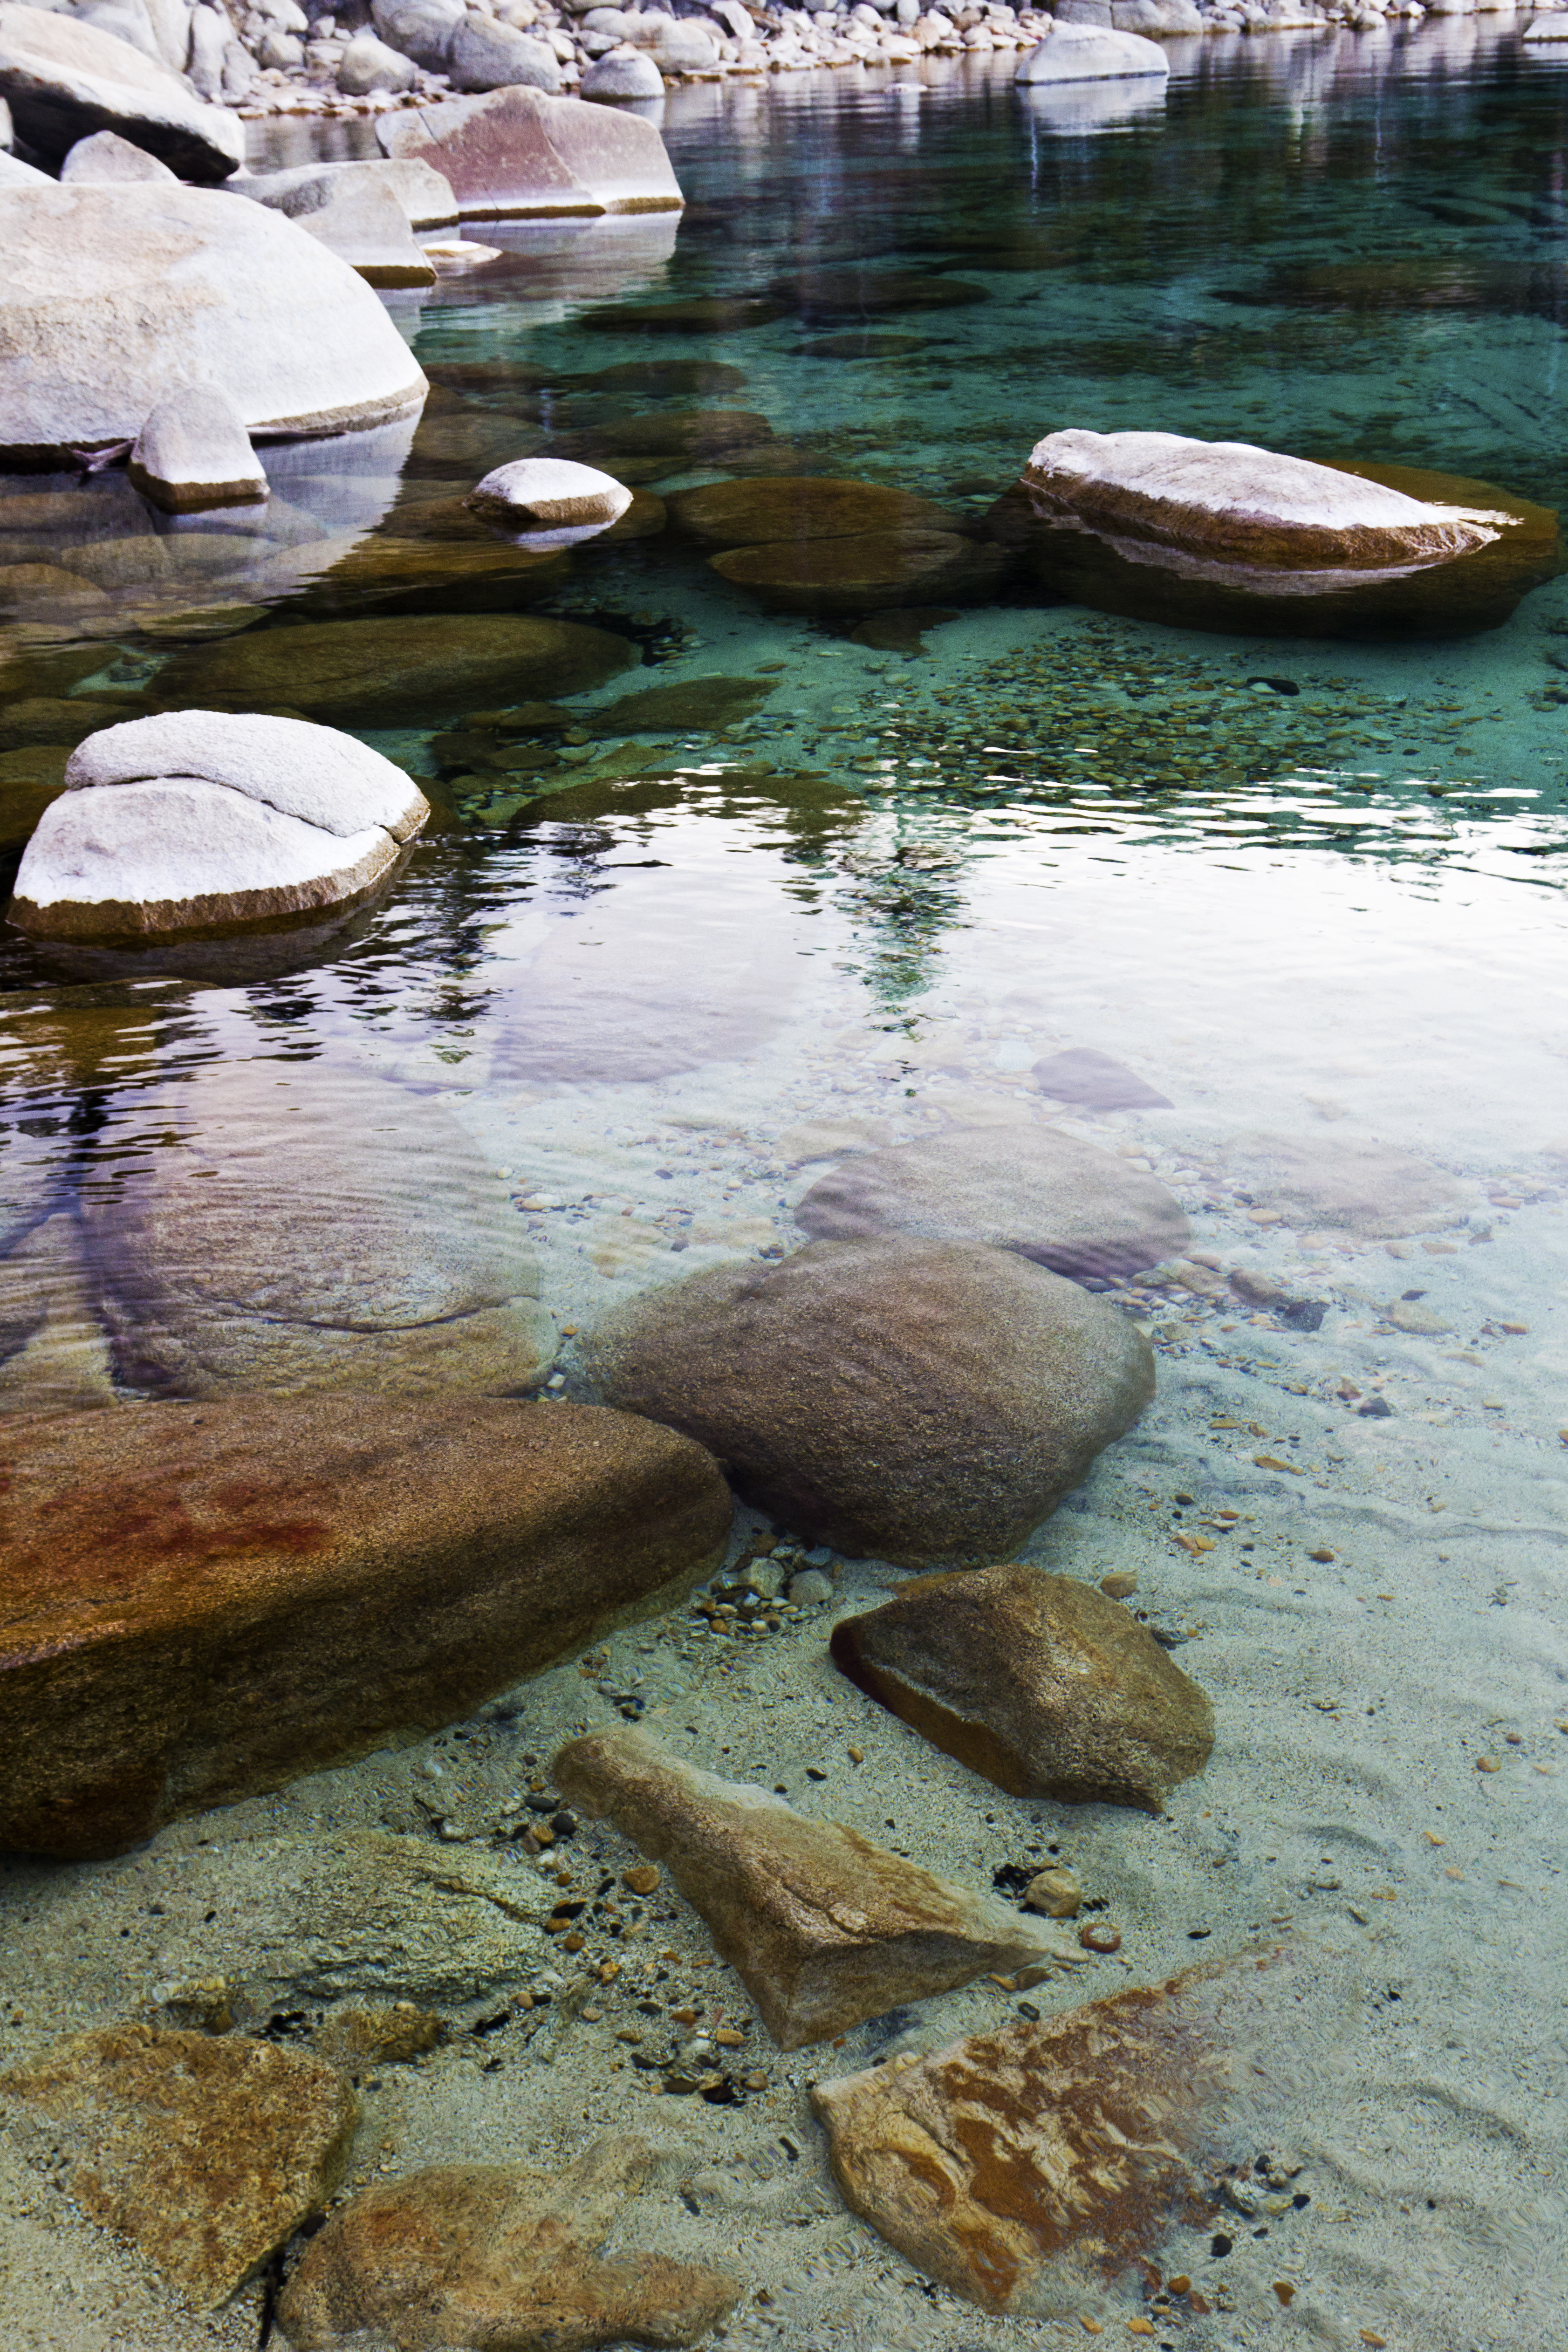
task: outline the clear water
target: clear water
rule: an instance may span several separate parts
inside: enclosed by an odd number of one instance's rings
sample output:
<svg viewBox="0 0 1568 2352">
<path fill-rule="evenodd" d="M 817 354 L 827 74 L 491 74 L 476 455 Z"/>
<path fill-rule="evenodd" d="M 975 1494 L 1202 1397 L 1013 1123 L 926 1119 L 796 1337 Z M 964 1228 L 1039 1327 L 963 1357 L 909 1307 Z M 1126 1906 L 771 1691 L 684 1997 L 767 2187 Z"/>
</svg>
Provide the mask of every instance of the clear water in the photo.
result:
<svg viewBox="0 0 1568 2352">
<path fill-rule="evenodd" d="M 439 816 L 385 903 L 257 976 L 62 970 L 12 933 L 0 950 L 8 1160 L 87 1190 L 158 1150 L 185 1081 L 214 1058 L 351 1069 L 445 1100 L 520 1204 L 558 1325 L 696 1266 L 797 1243 L 790 1208 L 824 1168 L 821 1120 L 852 1141 L 1050 1118 L 1156 1170 L 1190 1210 L 1196 1250 L 1327 1307 L 1317 1331 L 1158 1278 L 1127 1296 L 1161 1354 L 1161 1398 L 1029 1555 L 1072 1573 L 1128 1562 L 1220 1716 L 1215 1760 L 1158 1828 L 1095 1810 L 1063 1832 L 1115 1906 L 1140 1975 L 1266 1932 L 1290 1948 L 1302 1990 L 1289 2028 L 1315 2088 L 1279 2109 L 1314 2204 L 1223 2257 L 1176 2248 L 1215 2306 L 1181 2342 L 1249 2346 L 1286 2333 L 1452 2351 L 1563 2342 L 1563 1792 L 1568 1782 L 1562 1186 L 1568 1171 L 1563 875 L 1568 580 L 1537 591 L 1505 628 L 1459 644 L 1249 643 L 1019 601 L 963 612 L 904 655 L 761 611 L 659 539 L 584 552 L 547 610 L 628 620 L 658 664 L 573 701 L 589 739 L 520 782 L 442 744 L 460 708 L 370 739 L 428 779 Z M 691 207 L 682 222 L 483 233 L 515 258 L 396 311 L 430 370 L 509 358 L 540 372 L 542 389 L 473 395 L 530 446 L 696 405 L 742 407 L 772 426 L 741 470 L 852 474 L 984 512 L 1047 430 L 1140 426 L 1436 467 L 1563 505 L 1568 74 L 1490 16 L 1382 35 L 1176 44 L 1171 89 L 1025 98 L 999 65 L 674 93 L 663 126 Z M 744 2339 L 930 2345 L 1015 2340 L 975 2315 L 868 2283 L 874 2241 L 826 2235 L 816 2273 L 784 2246 Z M 960 277 L 985 299 L 686 339 L 585 328 L 602 305 L 765 291 L 804 271 L 853 266 Z M 1293 1213 L 1258 1174 L 1262 1137 L 1284 1134 L 1329 1160 L 1350 1145 L 1410 1152 L 1461 1188 L 1448 1223 L 1376 1233 Z M 719 676 L 758 682 L 752 712 L 680 734 L 592 736 L 593 713 L 633 688 Z M 1039 1095 L 1034 1061 L 1080 1045 L 1117 1056 L 1172 1099 L 1166 1110 L 1079 1114 Z M 921 1855 L 999 1859 L 984 1792 L 951 1775 Z M 744 382 L 660 401 L 584 379 L 647 359 L 721 361 Z M 93 625 L 104 659 L 73 691 L 149 677 L 163 641 L 113 618 Z M 472 479 L 417 452 L 363 492 L 385 507 Z M 12 1401 L 95 1343 L 71 1309 L 50 1354 L 12 1359 Z M 300 467 L 295 512 L 363 527 L 342 485 Z M 896 353 L 814 355 L 855 331 L 908 339 Z M 642 468 L 660 493 L 730 470 Z M 220 575 L 247 596 L 270 542 Z M 689 1689 L 674 1642 L 654 1669 Z"/>
</svg>

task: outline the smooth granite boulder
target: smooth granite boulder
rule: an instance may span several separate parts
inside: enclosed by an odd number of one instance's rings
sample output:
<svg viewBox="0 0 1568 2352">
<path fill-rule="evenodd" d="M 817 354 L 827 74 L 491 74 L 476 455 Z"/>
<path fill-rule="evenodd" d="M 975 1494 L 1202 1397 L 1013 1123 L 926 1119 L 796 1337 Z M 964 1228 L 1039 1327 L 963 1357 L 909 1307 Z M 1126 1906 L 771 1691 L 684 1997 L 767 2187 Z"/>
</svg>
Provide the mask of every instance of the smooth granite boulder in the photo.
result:
<svg viewBox="0 0 1568 2352">
<path fill-rule="evenodd" d="M 728 1538 L 731 1506 L 715 1465 L 698 1446 L 623 1414 L 468 1397 L 413 1402 L 353 1393 L 292 1400 L 250 1395 L 195 1406 L 147 1404 L 58 1417 L 14 1416 L 0 1433 L 0 1846 L 62 1856 L 110 1855 L 147 1838 L 164 1822 L 437 1728 L 491 1695 L 682 1593 L 717 1564 Z"/>
<path fill-rule="evenodd" d="M 716 1948 L 742 1977 L 775 2042 L 787 2051 L 830 2039 L 873 2017 L 990 1972 L 1036 1962 L 1046 1948 L 1037 1927 L 989 1894 L 976 1895 L 878 1846 L 848 1826 L 804 1817 L 775 1795 L 700 1770 L 637 1729 L 581 1738 L 558 1752 L 552 1769 L 563 1798 L 595 1817 L 609 1816 L 643 1853 L 667 1866 L 677 1885 L 707 1923 Z"/>
<path fill-rule="evenodd" d="M 58 175 L 61 184 L 117 184 L 141 182 L 174 183 L 179 176 L 141 146 L 132 143 L 114 131 L 105 130 L 89 135 L 73 146 L 63 160 Z"/>
<path fill-rule="evenodd" d="M 114 35 L 67 15 L 5 0 L 0 6 L 0 97 L 8 102 L 17 132 L 28 146 L 50 162 L 64 158 L 80 140 L 100 130 L 112 131 L 163 161 L 185 179 L 212 183 L 226 178 L 244 159 L 243 131 L 234 115 L 199 100 L 181 76 Z"/>
<path fill-rule="evenodd" d="M 710 559 L 710 568 L 731 584 L 745 589 L 767 608 L 805 614 L 863 614 L 902 605 L 929 606 L 988 601 L 999 586 L 1005 565 L 1000 550 L 963 535 L 900 530 L 728 550 Z"/>
<path fill-rule="evenodd" d="M 392 190 L 411 228 L 417 230 L 453 225 L 459 217 L 450 184 L 432 165 L 416 158 L 372 157 L 354 161 L 299 165 L 263 173 L 239 175 L 231 184 L 232 189 L 305 224 L 310 215 L 300 211 L 297 199 L 300 191 L 310 189 L 326 192 L 363 184 L 377 184 Z"/>
<path fill-rule="evenodd" d="M 432 286 L 437 277 L 435 265 L 416 240 L 401 189 L 390 184 L 388 175 L 411 170 L 411 161 L 400 164 L 388 161 L 330 166 L 318 172 L 294 170 L 246 184 L 243 192 L 286 217 L 343 260 L 372 287 Z M 456 205 L 447 190 L 440 215 L 451 219 Z"/>
<path fill-rule="evenodd" d="M 662 98 L 665 87 L 663 78 L 651 55 L 627 43 L 611 50 L 593 63 L 584 74 L 578 88 L 583 99 L 602 102 L 616 102 Z"/>
<path fill-rule="evenodd" d="M 1157 1180 L 1096 1146 L 1049 1127 L 957 1129 L 929 1139 L 855 1156 L 818 1181 L 795 1209 L 797 1222 L 816 1239 L 840 1239 L 902 1233 L 935 1240 L 982 1242 L 1020 1254 L 1075 1280 L 1101 1285 L 1132 1275 L 1185 1249 L 1191 1238 L 1187 1219 L 1174 1197 Z"/>
<path fill-rule="evenodd" d="M 643 1295 L 598 1320 L 579 1342 L 586 1376 L 605 1400 L 694 1435 L 721 1460 L 740 1495 L 795 1532 L 847 1551 L 910 1563 L 994 1560 L 1015 1552 L 1153 1395 L 1153 1357 L 1129 1319 L 1072 1284 L 1009 1253 L 972 1244 L 894 1237 L 816 1244 L 781 1263 L 716 1268 Z"/>
<path fill-rule="evenodd" d="M 445 71 L 453 37 L 467 18 L 462 0 L 372 0 L 371 13 L 376 34 L 389 46 L 429 71 Z"/>
<path fill-rule="evenodd" d="M 376 134 L 385 154 L 431 163 L 450 182 L 464 219 L 636 213 L 680 209 L 685 203 L 657 127 L 637 115 L 526 88 L 510 88 L 381 116 Z"/>
<path fill-rule="evenodd" d="M 1020 64 L 1014 77 L 1016 83 L 1032 86 L 1169 75 L 1169 60 L 1156 42 L 1134 32 L 1115 30 L 1112 26 L 1058 21 L 1051 31 Z"/>
<path fill-rule="evenodd" d="M 702 547 L 712 551 L 880 534 L 951 535 L 962 527 L 963 516 L 933 500 L 888 486 L 830 477 L 754 476 L 704 484 L 674 493 L 667 502 L 673 525 Z"/>
<path fill-rule="evenodd" d="M 32 465 L 58 460 L 71 449 L 133 441 L 154 409 L 176 386 L 203 385 L 226 393 L 250 434 L 313 436 L 378 425 L 416 412 L 427 389 L 422 373 L 381 302 L 341 259 L 272 211 L 213 190 L 153 184 L 0 188 L 0 236 L 8 258 L 0 288 L 0 460 Z"/>
<path fill-rule="evenodd" d="M 267 478 L 231 395 L 212 386 L 189 385 L 173 389 L 154 407 L 135 440 L 127 466 L 128 477 L 142 494 L 167 512 L 189 512 L 234 504 L 264 502 L 269 495 Z"/>
<path fill-rule="evenodd" d="M 336 70 L 337 86 L 344 95 L 361 97 L 378 91 L 402 92 L 412 88 L 418 76 L 415 62 L 366 29 L 355 35 L 346 46 Z"/>
<path fill-rule="evenodd" d="M 560 66 L 552 48 L 540 39 L 497 18 L 466 14 L 460 19 L 448 46 L 446 69 L 454 90 L 466 93 L 489 92 L 501 88 L 533 87 L 552 95 L 560 89 Z"/>
<path fill-rule="evenodd" d="M 1017 1564 L 915 1580 L 883 1606 L 837 1623 L 829 1643 L 835 1663 L 848 1679 L 935 1744 L 1012 1794 L 1069 1802 L 1121 1803 L 1158 1814 L 1171 1788 L 1202 1770 L 1212 1749 L 1215 1719 L 1207 1698 L 1129 1611 L 1089 1584 Z"/>
<path fill-rule="evenodd" d="M 464 503 L 483 517 L 518 530 L 615 523 L 632 505 L 632 491 L 598 469 L 562 458 L 522 459 L 492 470 L 483 478 Z"/>
</svg>

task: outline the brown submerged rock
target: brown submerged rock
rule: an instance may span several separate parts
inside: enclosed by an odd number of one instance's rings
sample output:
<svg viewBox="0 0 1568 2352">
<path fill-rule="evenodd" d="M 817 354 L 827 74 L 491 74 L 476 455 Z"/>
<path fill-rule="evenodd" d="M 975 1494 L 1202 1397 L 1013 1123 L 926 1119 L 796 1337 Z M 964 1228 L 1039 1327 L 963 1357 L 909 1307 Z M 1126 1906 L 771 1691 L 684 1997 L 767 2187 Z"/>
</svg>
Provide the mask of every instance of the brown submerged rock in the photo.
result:
<svg viewBox="0 0 1568 2352">
<path fill-rule="evenodd" d="M 741 1496 L 796 1532 L 850 1552 L 913 1563 L 991 1560 L 1011 1554 L 1087 1474 L 1098 1454 L 1136 1419 L 1154 1391 L 1153 1359 L 1146 1340 L 1123 1316 L 1070 1283 L 1004 1252 L 974 1244 L 894 1237 L 814 1244 L 781 1263 L 719 1267 L 637 1297 L 600 1319 L 579 1342 L 588 1378 L 606 1401 L 693 1435 L 721 1460 Z"/>
<path fill-rule="evenodd" d="M 817 1239 L 846 1239 L 900 1233 L 932 1239 L 984 1242 L 1021 1255 L 1076 1280 L 1103 1283 L 1138 1272 L 1185 1248 L 1191 1237 L 1186 1218 L 1173 1196 L 1157 1181 L 1106 1151 L 1054 1129 L 1024 1128 L 999 1135 L 994 1129 L 964 1129 L 857 1159 L 820 1180 L 796 1208 L 797 1222 Z"/>
<path fill-rule="evenodd" d="M 762 327 L 786 314 L 787 303 L 767 296 L 710 296 L 654 305 L 617 306 L 584 314 L 575 321 L 579 327 L 616 333 L 671 333 L 686 335 L 734 332 Z"/>
<path fill-rule="evenodd" d="M 120 1853 L 178 1815 L 279 1785 L 298 1774 L 429 1731 L 711 1570 L 729 1532 L 730 1501 L 714 1465 L 698 1447 L 629 1417 L 583 1408 L 476 1401 L 412 1404 L 374 1397 L 321 1395 L 298 1402 L 252 1397 L 195 1406 L 139 1405 L 58 1418 L 15 1416 L 0 1434 L 0 1744 L 9 1761 L 0 1794 L 0 1846 L 68 1857 Z"/>
<path fill-rule="evenodd" d="M 667 502 L 673 525 L 686 535 L 710 550 L 753 548 L 763 544 L 896 533 L 952 535 L 961 530 L 963 519 L 951 509 L 900 489 L 844 478 L 817 477 L 756 477 L 704 485 L 674 494 Z"/>
<path fill-rule="evenodd" d="M 449 614 L 437 613 L 267 628 L 177 653 L 157 682 L 170 707 L 257 709 L 288 708 L 316 719 L 348 727 L 428 721 L 433 713 L 531 698 L 546 698 L 584 691 L 633 664 L 636 651 L 626 640 L 603 631 L 557 620 L 510 614 Z"/>
<path fill-rule="evenodd" d="M 13 2135 L 47 2161 L 61 2151 L 68 2166 L 62 2185 L 87 2217 L 136 2245 L 175 2286 L 204 2310 L 221 2305 L 333 2194 L 346 2168 L 359 2107 L 353 2090 L 336 2070 L 317 2058 L 260 2041 L 128 2025 L 68 2038 L 0 2078 L 0 2105 L 10 2108 Z"/>
<path fill-rule="evenodd" d="M 731 583 L 751 592 L 768 608 L 803 614 L 859 614 L 904 601 L 923 604 L 950 599 L 964 603 L 983 602 L 994 593 L 1002 580 L 1005 562 L 998 548 L 956 533 L 891 530 L 807 541 L 733 548 L 710 559 L 710 568 Z"/>
<path fill-rule="evenodd" d="M 1028 2318 L 1073 2317 L 1101 2304 L 1106 2288 L 1157 2248 L 1163 2229 L 1208 2213 L 1199 2167 L 1222 2094 L 1212 1981 L 1178 1978 L 1159 1988 L 1136 1988 L 1041 2021 L 1016 2018 L 994 2032 L 966 2037 L 926 2057 L 900 2056 L 874 2070 L 817 2084 L 812 2104 L 828 2136 L 830 2169 L 847 2203 L 913 2264 L 987 2311 Z"/>
<path fill-rule="evenodd" d="M 1383 1146 L 1300 1137 L 1261 1135 L 1238 1139 L 1232 1154 L 1250 1193 L 1285 1213 L 1301 1230 L 1342 1229 L 1372 1238 L 1392 1238 L 1420 1232 L 1439 1230 L 1463 1223 L 1476 1195 L 1452 1176 L 1418 1157 Z"/>
<path fill-rule="evenodd" d="M 775 2042 L 788 2051 L 828 2039 L 901 2003 L 952 1989 L 984 1972 L 1028 1964 L 1045 1949 L 1037 1932 L 1007 1905 L 946 1882 L 836 1822 L 809 1820 L 754 1786 L 723 1780 L 675 1757 L 646 1733 L 627 1729 L 576 1739 L 556 1754 L 552 1770 L 563 1797 L 590 1815 L 609 1816 L 639 1850 L 662 1864 L 707 1924 L 717 1949 L 742 1977 Z"/>
<path fill-rule="evenodd" d="M 451 2352 L 451 2347 L 483 2347 L 483 2352 L 588 2352 L 604 2345 L 694 2346 L 731 2310 L 742 2292 L 739 2282 L 725 2274 L 646 2252 L 599 2256 L 626 2202 L 652 2180 L 656 2151 L 637 2139 L 606 2136 L 557 2175 L 518 2166 L 447 2165 L 424 2169 L 357 2196 L 316 2235 L 280 2297 L 279 2323 L 293 2352 L 321 2352 L 372 2328 L 401 2352 Z"/>
<path fill-rule="evenodd" d="M 778 683 L 775 679 L 714 676 L 647 688 L 583 715 L 595 735 L 615 736 L 630 732 L 683 732 L 721 728 L 760 709 Z"/>
<path fill-rule="evenodd" d="M 1214 1742 L 1213 1711 L 1206 1697 L 1128 1611 L 1088 1584 L 1018 1564 L 920 1579 L 877 1610 L 838 1622 L 829 1643 L 834 1662 L 848 1679 L 936 1745 L 1014 1795 L 1124 1804 L 1159 1814 L 1169 1789 L 1204 1769 Z"/>
</svg>

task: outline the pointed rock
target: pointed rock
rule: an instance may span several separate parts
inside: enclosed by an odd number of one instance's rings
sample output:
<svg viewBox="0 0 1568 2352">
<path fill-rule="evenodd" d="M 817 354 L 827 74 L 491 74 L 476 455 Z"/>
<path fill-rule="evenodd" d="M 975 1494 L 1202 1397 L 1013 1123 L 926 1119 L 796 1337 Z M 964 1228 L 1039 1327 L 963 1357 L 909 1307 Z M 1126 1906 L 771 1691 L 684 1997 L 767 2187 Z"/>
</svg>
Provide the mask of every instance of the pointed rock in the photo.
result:
<svg viewBox="0 0 1568 2352">
<path fill-rule="evenodd" d="M 269 488 L 237 406 L 224 392 L 212 386 L 182 386 L 161 400 L 141 429 L 128 461 L 129 478 L 152 502 L 169 511 L 192 511 L 219 505 L 264 501 Z"/>
<path fill-rule="evenodd" d="M 901 2003 L 946 1990 L 986 1972 L 1028 1964 L 1045 1949 L 1036 1931 L 1006 1905 L 944 1881 L 837 1822 L 810 1820 L 753 1786 L 722 1780 L 670 1754 L 647 1734 L 630 1730 L 595 1735 L 571 1743 L 555 1756 L 552 1773 L 563 1797 L 590 1815 L 609 1816 L 640 1851 L 666 1865 L 681 1892 L 705 1919 L 717 1949 L 742 1979 L 775 2042 L 786 2051 L 826 2040 Z"/>
<path fill-rule="evenodd" d="M 830 1639 L 834 1662 L 851 1681 L 942 1748 L 1014 1795 L 1130 1805 L 1158 1814 L 1170 1788 L 1203 1770 L 1213 1747 L 1214 1719 L 1209 1701 L 1128 1611 L 1089 1584 L 1017 1564 L 917 1580 L 879 1609 L 838 1622 Z"/>
</svg>

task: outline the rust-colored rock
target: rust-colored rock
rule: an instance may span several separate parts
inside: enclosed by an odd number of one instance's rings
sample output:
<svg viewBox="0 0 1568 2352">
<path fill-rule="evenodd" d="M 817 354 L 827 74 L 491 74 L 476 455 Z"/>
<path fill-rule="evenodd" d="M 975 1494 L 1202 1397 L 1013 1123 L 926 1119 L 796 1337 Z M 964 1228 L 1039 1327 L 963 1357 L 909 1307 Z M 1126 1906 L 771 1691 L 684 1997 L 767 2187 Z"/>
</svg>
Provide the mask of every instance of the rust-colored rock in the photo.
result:
<svg viewBox="0 0 1568 2352">
<path fill-rule="evenodd" d="M 1170 1788 L 1203 1770 L 1212 1749 L 1215 1722 L 1209 1700 L 1129 1612 L 1087 1583 L 1016 1564 L 919 1579 L 879 1609 L 838 1622 L 830 1639 L 833 1660 L 851 1681 L 938 1746 L 1012 1794 L 1065 1801 L 1120 1803 L 1159 1813 Z"/>
<path fill-rule="evenodd" d="M 900 2056 L 874 2070 L 818 2084 L 811 2098 L 828 2136 L 831 2170 L 847 2202 L 909 2261 L 987 2311 L 1024 2317 L 1070 2316 L 1097 2306 L 1122 2271 L 1157 2247 L 1162 2229 L 1176 2220 L 1196 2220 L 1202 2147 L 1217 2119 L 1220 2088 L 1214 1981 L 1190 1978 L 1128 1990 L 1047 2020 L 1014 2019 L 994 2032 L 967 2037 L 925 2057 Z"/>
<path fill-rule="evenodd" d="M 332 2195 L 346 2168 L 358 2111 L 353 2091 L 333 2067 L 312 2056 L 252 2039 L 127 2025 L 68 2038 L 0 2078 L 0 2099 L 19 2145 L 47 2162 L 62 2152 L 68 2163 L 62 2186 L 88 2217 L 135 2244 L 190 2300 L 205 2309 L 221 2305 Z"/>
<path fill-rule="evenodd" d="M 587 1813 L 608 1816 L 645 1853 L 665 1864 L 680 1891 L 706 1920 L 717 1951 L 737 1969 L 778 2046 L 791 2050 L 830 2038 L 899 2004 L 952 1989 L 982 1973 L 1027 1965 L 1045 1949 L 1036 1930 L 1007 1906 L 937 1877 L 839 1823 L 807 1819 L 754 1786 L 722 1780 L 674 1757 L 646 1733 L 621 1730 L 570 1742 L 554 1759 L 553 1775 L 563 1797 Z"/>
<path fill-rule="evenodd" d="M 293 2352 L 321 2352 L 373 2328 L 402 2352 L 447 2352 L 454 2347 L 482 2347 L 482 2352 L 587 2352 L 605 2344 L 684 2347 L 698 2343 L 739 2301 L 741 2284 L 728 2275 L 645 2252 L 598 2257 L 623 2206 L 648 2182 L 656 2159 L 652 2148 L 632 2138 L 605 2137 L 556 2176 L 516 2165 L 431 2167 L 353 2199 L 313 2240 L 279 2300 L 279 2323 Z"/>
<path fill-rule="evenodd" d="M 74 1857 L 122 1852 L 173 1817 L 275 1786 L 300 1773 L 429 1731 L 710 1571 L 729 1534 L 730 1499 L 714 1464 L 695 1445 L 640 1421 L 589 1408 L 469 1400 L 449 1404 L 329 1394 L 297 1401 L 249 1398 L 10 1421 L 0 1441 L 0 1845 Z"/>
</svg>

